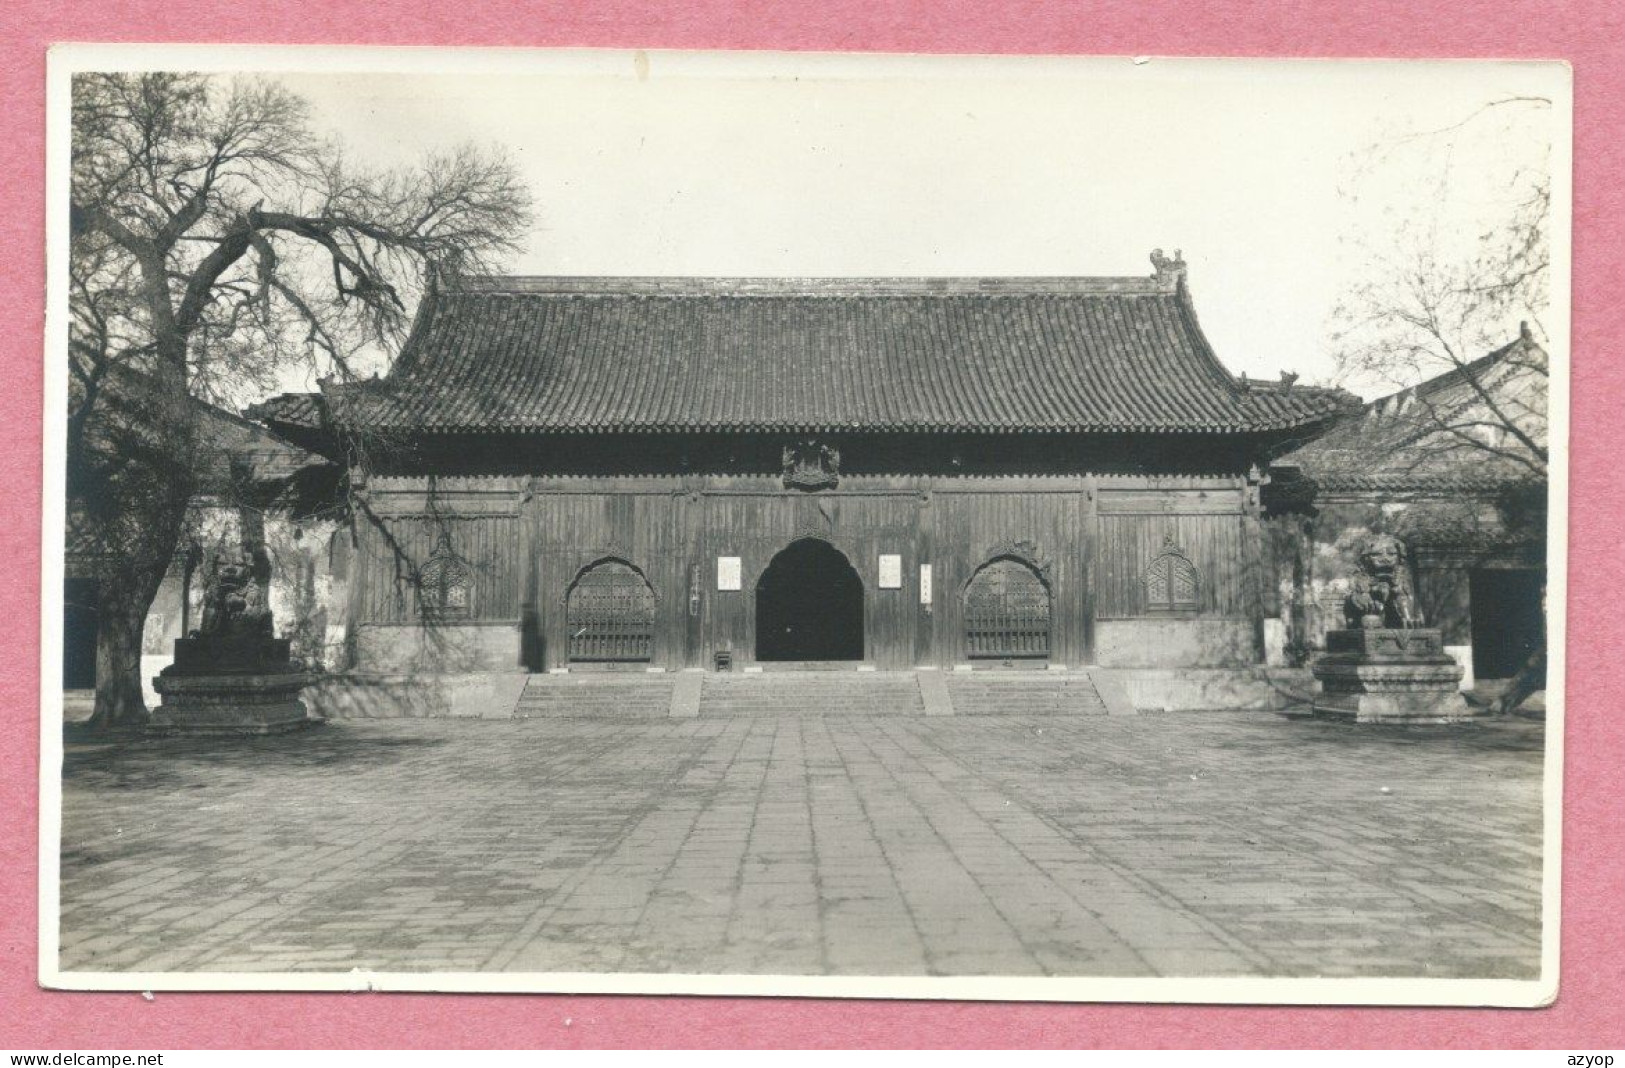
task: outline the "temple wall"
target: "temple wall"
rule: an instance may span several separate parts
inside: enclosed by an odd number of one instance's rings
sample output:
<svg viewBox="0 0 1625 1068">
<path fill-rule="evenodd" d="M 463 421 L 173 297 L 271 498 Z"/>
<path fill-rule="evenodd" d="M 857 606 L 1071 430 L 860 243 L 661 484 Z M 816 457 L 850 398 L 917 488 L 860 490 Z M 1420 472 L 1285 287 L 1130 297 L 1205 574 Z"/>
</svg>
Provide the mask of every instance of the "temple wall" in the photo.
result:
<svg viewBox="0 0 1625 1068">
<path fill-rule="evenodd" d="M 497 620 L 465 623 L 437 623 L 429 627 L 418 622 L 398 623 L 363 622 L 354 629 L 354 652 L 356 662 L 370 671 L 397 674 L 434 673 L 459 674 L 523 670 L 519 626 L 515 621 Z"/>
<path fill-rule="evenodd" d="M 276 514 L 255 517 L 273 564 L 269 598 L 276 635 L 291 639 L 293 656 L 330 670 L 345 668 L 351 659 L 348 642 L 348 581 L 350 549 L 348 529 L 333 522 L 298 522 Z M 144 676 L 151 676 L 171 661 L 173 641 L 183 635 L 183 624 L 195 629 L 199 624 L 208 564 L 206 560 L 193 573 L 188 592 L 184 569 L 178 562 L 169 569 L 149 611 L 143 636 Z M 207 555 L 223 538 L 227 544 L 236 544 L 242 536 L 242 518 L 236 508 L 218 507 L 204 509 L 196 522 L 196 538 Z M 188 594 L 189 605 L 182 611 L 182 598 Z"/>
<path fill-rule="evenodd" d="M 1258 638 L 1252 621 L 1233 619 L 1151 620 L 1119 620 L 1100 620 L 1096 625 L 1096 663 L 1103 667 L 1198 668 L 1225 667 L 1259 663 Z"/>
</svg>

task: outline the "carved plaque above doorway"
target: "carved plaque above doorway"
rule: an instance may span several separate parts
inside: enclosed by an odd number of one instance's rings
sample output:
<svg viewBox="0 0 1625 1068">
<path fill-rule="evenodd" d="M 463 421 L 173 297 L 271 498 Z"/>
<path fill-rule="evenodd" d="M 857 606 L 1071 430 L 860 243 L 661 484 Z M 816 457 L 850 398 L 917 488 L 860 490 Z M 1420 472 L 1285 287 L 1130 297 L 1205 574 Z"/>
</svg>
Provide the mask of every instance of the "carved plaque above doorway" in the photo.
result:
<svg viewBox="0 0 1625 1068">
<path fill-rule="evenodd" d="M 840 453 L 838 449 L 813 439 L 809 438 L 785 446 L 783 450 L 783 479 L 785 487 L 808 490 L 832 488 L 839 482 Z"/>
</svg>

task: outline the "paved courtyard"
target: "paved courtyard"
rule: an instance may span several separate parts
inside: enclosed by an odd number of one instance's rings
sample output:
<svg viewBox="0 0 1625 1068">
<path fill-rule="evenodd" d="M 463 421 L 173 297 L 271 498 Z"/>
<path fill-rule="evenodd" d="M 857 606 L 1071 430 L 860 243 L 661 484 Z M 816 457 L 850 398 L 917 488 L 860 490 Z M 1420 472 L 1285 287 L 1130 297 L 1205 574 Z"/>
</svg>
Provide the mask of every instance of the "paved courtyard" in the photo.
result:
<svg viewBox="0 0 1625 1068">
<path fill-rule="evenodd" d="M 259 971 L 456 970 L 932 974 L 1534 977 L 1538 963 L 1541 726 L 1520 720 L 1463 728 L 1358 728 L 1255 714 L 1185 713 L 1123 717 L 764 716 L 698 720 L 348 721 L 285 738 L 68 745 L 63 805 L 62 966 L 69 970 Z"/>
</svg>

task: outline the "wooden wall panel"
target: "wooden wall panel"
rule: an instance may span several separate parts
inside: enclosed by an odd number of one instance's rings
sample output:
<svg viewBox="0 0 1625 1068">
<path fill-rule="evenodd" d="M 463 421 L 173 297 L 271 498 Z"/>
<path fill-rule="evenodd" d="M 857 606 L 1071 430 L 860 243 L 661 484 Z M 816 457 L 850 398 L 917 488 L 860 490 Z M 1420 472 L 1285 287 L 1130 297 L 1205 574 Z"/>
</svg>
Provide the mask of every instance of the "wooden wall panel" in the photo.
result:
<svg viewBox="0 0 1625 1068">
<path fill-rule="evenodd" d="M 515 580 L 524 567 L 519 519 L 511 515 L 482 516 L 382 517 L 361 527 L 356 564 L 363 573 L 360 577 L 360 622 L 416 622 L 417 612 L 411 576 L 431 558 L 443 536 L 448 538 L 455 557 L 468 565 L 474 587 L 470 618 L 482 621 L 518 621 L 520 614 L 520 589 Z"/>
<path fill-rule="evenodd" d="M 657 596 L 656 666 L 710 666 L 717 649 L 731 649 L 736 665 L 754 660 L 755 583 L 777 553 L 799 537 L 820 536 L 845 554 L 864 584 L 867 658 L 881 669 L 964 661 L 963 590 L 976 569 L 998 554 L 1032 557 L 1042 568 L 1052 594 L 1051 660 L 1061 664 L 1089 663 L 1094 619 L 1141 616 L 1140 576 L 1170 534 L 1203 573 L 1203 617 L 1248 617 L 1246 516 L 1237 479 L 1064 476 L 1023 478 L 863 477 L 814 494 L 785 490 L 775 478 L 714 475 L 622 478 L 569 477 L 444 480 L 432 487 L 405 477 L 379 481 L 370 490 L 383 531 L 362 528 L 357 622 L 408 622 L 416 617 L 412 598 L 397 593 L 393 552 L 385 545 L 384 530 L 419 564 L 428 558 L 440 527 L 447 528 L 476 574 L 475 616 L 482 621 L 513 621 L 532 648 L 522 658 L 535 669 L 566 664 L 565 596 L 581 569 L 604 557 L 622 559 L 643 573 Z M 716 590 L 717 557 L 741 557 L 742 590 Z M 902 556 L 902 588 L 879 590 L 878 557 L 884 553 Z M 919 566 L 932 564 L 934 595 L 930 608 L 919 605 Z M 416 517 L 431 506 L 440 518 L 428 523 Z M 699 598 L 690 601 L 697 574 Z"/>
<path fill-rule="evenodd" d="M 908 573 L 915 564 L 914 536 L 921 504 L 917 493 L 897 492 L 798 494 L 753 491 L 749 486 L 725 486 L 692 500 L 691 566 L 699 566 L 704 579 L 704 621 L 695 660 L 709 664 L 717 649 L 731 649 L 737 661 L 754 657 L 755 585 L 776 554 L 801 537 L 817 537 L 830 543 L 845 555 L 865 587 L 865 637 L 868 657 L 882 667 L 902 667 L 913 663 L 917 586 Z M 878 589 L 878 556 L 885 552 L 904 556 L 904 588 L 884 590 Z M 737 592 L 716 590 L 716 558 L 724 555 L 741 557 L 743 588 Z"/>
<path fill-rule="evenodd" d="M 1083 526 L 1087 513 L 1083 488 L 1079 486 L 1048 492 L 945 490 L 934 495 L 932 539 L 935 547 L 936 621 L 935 660 L 946 665 L 965 661 L 963 590 L 979 567 L 1003 553 L 1035 558 L 1051 590 L 1051 661 L 1076 664 L 1086 659 L 1085 586 L 1089 563 L 1084 554 Z"/>
<path fill-rule="evenodd" d="M 1168 536 L 1196 566 L 1201 577 L 1199 617 L 1240 617 L 1248 615 L 1249 591 L 1248 558 L 1244 540 L 1246 517 L 1238 514 L 1186 515 L 1109 514 L 1100 516 L 1097 586 L 1097 612 L 1100 619 L 1136 618 L 1147 615 L 1141 583 L 1145 570 L 1163 550 Z"/>
<path fill-rule="evenodd" d="M 584 570 L 605 559 L 623 560 L 642 573 L 656 595 L 657 631 L 652 663 L 661 666 L 680 666 L 684 656 L 684 631 L 681 614 L 686 606 L 684 556 L 674 521 L 677 517 L 671 494 L 551 492 L 535 492 L 526 505 L 526 520 L 532 529 L 529 564 L 535 577 L 526 607 L 534 614 L 540 647 L 535 657 L 547 666 L 560 666 L 567 662 L 568 636 L 564 627 L 564 609 L 570 586 Z"/>
</svg>

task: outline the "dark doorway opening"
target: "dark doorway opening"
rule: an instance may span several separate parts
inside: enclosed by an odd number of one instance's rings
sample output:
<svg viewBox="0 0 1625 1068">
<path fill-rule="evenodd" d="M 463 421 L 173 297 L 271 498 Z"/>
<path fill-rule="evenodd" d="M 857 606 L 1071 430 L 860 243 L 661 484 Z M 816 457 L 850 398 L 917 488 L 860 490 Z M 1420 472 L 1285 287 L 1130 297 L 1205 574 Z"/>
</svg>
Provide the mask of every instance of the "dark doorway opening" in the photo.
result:
<svg viewBox="0 0 1625 1068">
<path fill-rule="evenodd" d="M 808 538 L 796 541 L 776 555 L 756 585 L 756 660 L 765 661 L 863 660 L 864 653 L 863 584 L 843 553 L 819 539 Z"/>
<path fill-rule="evenodd" d="M 63 688 L 69 690 L 94 689 L 96 682 L 96 657 L 99 583 L 97 579 L 67 578 L 64 587 Z"/>
<path fill-rule="evenodd" d="M 1533 569 L 1475 569 L 1470 572 L 1470 598 L 1473 668 L 1475 678 L 1480 680 L 1512 678 L 1545 642 L 1545 624 L 1542 603 L 1544 572 Z"/>
</svg>

